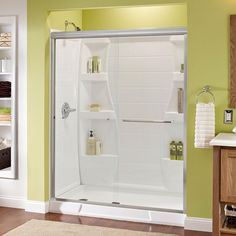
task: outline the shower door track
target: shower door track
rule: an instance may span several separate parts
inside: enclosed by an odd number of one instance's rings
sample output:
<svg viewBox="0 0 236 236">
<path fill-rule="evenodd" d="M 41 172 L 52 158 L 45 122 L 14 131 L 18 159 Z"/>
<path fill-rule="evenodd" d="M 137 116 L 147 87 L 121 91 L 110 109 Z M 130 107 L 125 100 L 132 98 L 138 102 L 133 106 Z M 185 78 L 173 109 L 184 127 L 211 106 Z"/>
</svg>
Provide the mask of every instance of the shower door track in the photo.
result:
<svg viewBox="0 0 236 236">
<path fill-rule="evenodd" d="M 88 38 L 94 38 L 113 37 L 124 37 L 153 36 L 161 36 L 182 35 L 186 35 L 188 31 L 184 28 L 176 28 L 170 29 L 172 28 L 168 29 L 151 29 L 131 30 L 111 30 L 85 31 L 65 32 L 52 32 L 51 35 L 51 39 L 67 39 Z M 53 50 L 53 48 L 50 49 Z"/>
<path fill-rule="evenodd" d="M 51 107 L 51 114 L 50 123 L 51 127 L 50 132 L 50 172 L 50 199 L 65 202 L 74 202 L 86 204 L 93 204 L 103 206 L 120 207 L 134 209 L 152 210 L 164 212 L 181 213 L 185 213 L 186 209 L 186 148 L 184 150 L 183 185 L 183 211 L 166 209 L 155 208 L 145 207 L 129 206 L 121 204 L 103 203 L 68 200 L 56 198 L 54 189 L 55 185 L 55 65 L 56 39 L 71 39 L 94 38 L 101 38 L 108 37 L 112 38 L 117 37 L 132 37 L 155 36 L 162 36 L 181 35 L 185 35 L 184 46 L 184 62 L 186 66 L 184 68 L 184 92 L 187 88 L 187 32 L 186 28 L 168 28 L 164 29 L 149 29 L 127 30 L 108 30 L 86 31 L 64 32 L 52 32 L 50 38 L 50 53 L 51 69 L 50 73 L 51 81 L 50 86 L 51 84 L 51 99 L 50 103 Z M 186 147 L 186 93 L 185 91 L 184 100 L 184 143 Z M 148 121 L 138 120 L 122 120 L 125 122 L 139 122 L 162 123 L 172 123 L 172 121 L 162 121 L 152 120 Z"/>
</svg>

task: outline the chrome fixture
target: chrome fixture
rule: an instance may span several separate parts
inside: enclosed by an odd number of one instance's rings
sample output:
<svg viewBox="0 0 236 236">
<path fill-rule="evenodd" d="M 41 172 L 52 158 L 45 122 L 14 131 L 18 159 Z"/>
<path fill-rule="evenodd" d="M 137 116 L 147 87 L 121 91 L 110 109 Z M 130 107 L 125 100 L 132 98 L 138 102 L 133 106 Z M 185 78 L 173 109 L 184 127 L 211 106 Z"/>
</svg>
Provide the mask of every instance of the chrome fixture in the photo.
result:
<svg viewBox="0 0 236 236">
<path fill-rule="evenodd" d="M 62 119 L 66 119 L 69 115 L 71 112 L 75 112 L 77 110 L 75 109 L 70 108 L 69 104 L 66 102 L 62 105 L 61 111 L 62 115 Z"/>
<path fill-rule="evenodd" d="M 166 124 L 172 123 L 172 121 L 158 120 L 143 120 L 129 119 L 124 119 L 121 121 L 125 122 L 140 123 L 168 123 Z"/>
<path fill-rule="evenodd" d="M 66 19 L 65 21 L 65 31 L 67 31 L 68 26 L 71 25 L 74 27 L 75 31 L 81 31 L 81 30 L 77 25 L 76 27 L 75 23 L 67 21 Z"/>
<path fill-rule="evenodd" d="M 215 97 L 213 93 L 211 91 L 212 89 L 209 85 L 205 85 L 199 93 L 197 94 L 196 99 L 196 103 L 200 102 L 199 101 L 200 96 L 204 94 L 209 94 L 211 96 L 213 104 L 214 102 L 215 104 Z"/>
</svg>

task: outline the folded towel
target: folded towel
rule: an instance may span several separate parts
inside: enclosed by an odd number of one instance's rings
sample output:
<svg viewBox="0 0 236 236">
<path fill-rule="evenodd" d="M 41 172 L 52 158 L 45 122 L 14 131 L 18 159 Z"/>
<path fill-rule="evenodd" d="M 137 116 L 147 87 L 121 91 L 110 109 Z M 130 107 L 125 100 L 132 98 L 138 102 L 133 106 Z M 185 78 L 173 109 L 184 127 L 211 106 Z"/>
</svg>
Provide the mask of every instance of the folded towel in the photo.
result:
<svg viewBox="0 0 236 236">
<path fill-rule="evenodd" d="M 5 107 L 0 107 L 0 115 L 10 115 L 11 113 L 11 108 Z"/>
<path fill-rule="evenodd" d="M 195 140 L 194 144 L 195 148 L 208 148 L 209 146 L 209 142 L 214 138 L 215 134 L 215 105 L 212 103 L 197 103 L 196 108 L 195 127 Z"/>
</svg>

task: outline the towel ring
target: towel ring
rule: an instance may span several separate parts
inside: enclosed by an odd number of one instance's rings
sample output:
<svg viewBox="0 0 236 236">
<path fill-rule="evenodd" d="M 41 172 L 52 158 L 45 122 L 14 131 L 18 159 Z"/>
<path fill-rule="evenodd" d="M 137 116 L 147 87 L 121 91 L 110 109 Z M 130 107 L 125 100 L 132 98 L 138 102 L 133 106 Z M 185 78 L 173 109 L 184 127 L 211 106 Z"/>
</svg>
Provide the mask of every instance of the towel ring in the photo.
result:
<svg viewBox="0 0 236 236">
<path fill-rule="evenodd" d="M 205 86 L 201 89 L 203 90 L 199 92 L 196 97 L 196 103 L 200 102 L 199 101 L 200 96 L 203 94 L 207 93 L 211 95 L 213 102 L 214 104 L 215 102 L 215 97 L 213 93 L 211 91 L 211 87 L 208 85 Z"/>
</svg>

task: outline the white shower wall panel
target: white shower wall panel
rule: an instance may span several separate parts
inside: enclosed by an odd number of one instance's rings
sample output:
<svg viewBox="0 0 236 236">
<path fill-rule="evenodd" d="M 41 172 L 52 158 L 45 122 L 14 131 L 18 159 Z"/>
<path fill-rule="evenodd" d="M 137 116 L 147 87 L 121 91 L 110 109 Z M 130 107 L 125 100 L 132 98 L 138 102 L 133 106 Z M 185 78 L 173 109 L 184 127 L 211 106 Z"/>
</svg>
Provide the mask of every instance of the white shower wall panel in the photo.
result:
<svg viewBox="0 0 236 236">
<path fill-rule="evenodd" d="M 183 141 L 183 124 L 177 125 L 170 124 L 130 123 L 124 123 L 122 119 L 164 120 L 169 101 L 169 97 L 173 82 L 173 72 L 175 72 L 176 52 L 173 44 L 169 41 L 169 37 L 148 37 L 143 38 L 133 38 L 119 39 L 119 48 L 118 53 L 114 48 L 108 70 L 118 74 L 118 85 L 116 95 L 116 104 L 119 120 L 119 136 L 120 140 L 119 149 L 119 159 L 118 178 L 117 182 L 121 184 L 148 186 L 151 188 L 161 188 L 170 190 L 170 185 L 166 184 L 165 175 L 163 178 L 163 169 L 168 165 L 163 165 L 161 160 L 164 158 L 169 159 L 169 144 L 172 140 L 179 141 Z M 178 192 L 182 192 L 182 183 L 177 183 L 178 186 L 173 190 Z M 179 173 L 173 172 L 174 175 Z"/>
<path fill-rule="evenodd" d="M 160 118 L 161 120 L 164 116 L 164 112 L 166 111 L 167 104 L 156 103 L 119 103 L 119 113 L 121 120 L 122 118 L 124 119 L 128 118 L 131 119 L 135 118 L 142 119 L 147 119 L 151 120 L 155 119 L 155 120 Z"/>
<path fill-rule="evenodd" d="M 174 53 L 174 49 L 173 44 L 171 44 L 169 40 L 169 36 L 162 36 L 158 37 L 148 37 L 128 38 L 120 38 L 119 41 L 119 53 L 120 57 L 126 56 L 131 57 L 147 57 L 166 56 L 173 55 Z"/>
<path fill-rule="evenodd" d="M 170 72 L 174 70 L 174 60 L 173 56 L 164 56 L 150 57 L 144 56 L 146 57 L 133 57 L 129 56 L 131 57 L 120 57 L 119 60 L 119 71 L 122 72 Z"/>
<path fill-rule="evenodd" d="M 71 113 L 67 119 L 62 119 L 62 112 L 61 114 L 62 105 L 66 102 L 73 108 L 77 110 L 78 102 L 78 92 L 77 83 L 78 77 L 79 53 L 80 43 L 72 40 L 58 40 L 56 47 L 56 61 L 55 92 L 56 90 L 55 99 L 55 169 L 55 193 L 58 195 L 63 193 L 79 184 L 80 180 L 79 178 L 78 155 L 78 136 L 77 132 L 78 126 L 78 117 L 77 112 Z"/>
<path fill-rule="evenodd" d="M 119 72 L 119 85 L 122 89 L 122 87 L 128 88 L 133 87 L 135 82 L 135 88 L 148 88 L 169 89 L 173 79 L 172 78 L 172 73 L 168 72 Z"/>
</svg>

